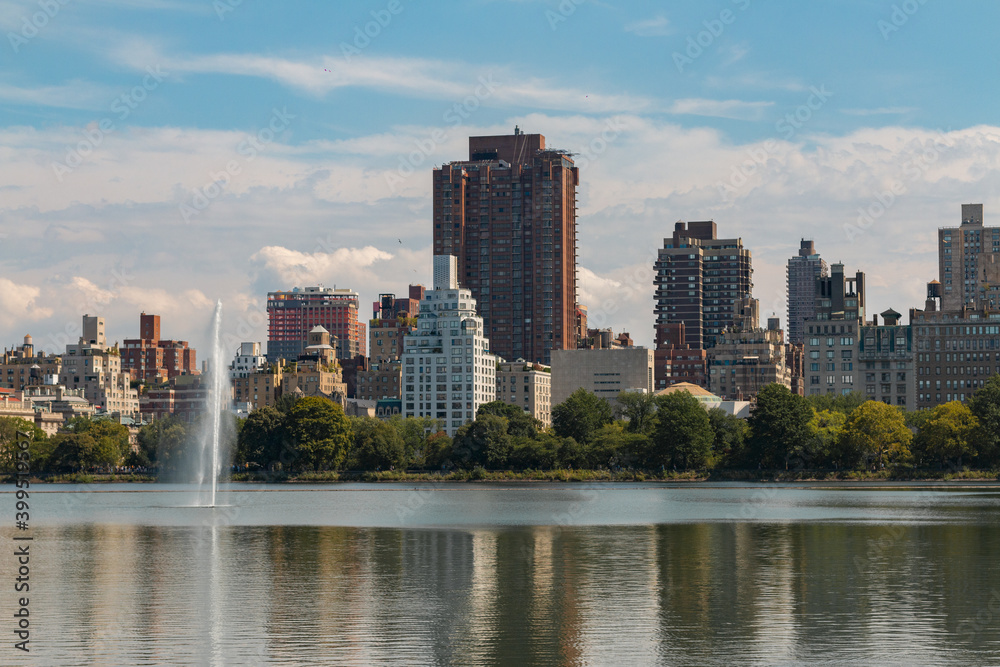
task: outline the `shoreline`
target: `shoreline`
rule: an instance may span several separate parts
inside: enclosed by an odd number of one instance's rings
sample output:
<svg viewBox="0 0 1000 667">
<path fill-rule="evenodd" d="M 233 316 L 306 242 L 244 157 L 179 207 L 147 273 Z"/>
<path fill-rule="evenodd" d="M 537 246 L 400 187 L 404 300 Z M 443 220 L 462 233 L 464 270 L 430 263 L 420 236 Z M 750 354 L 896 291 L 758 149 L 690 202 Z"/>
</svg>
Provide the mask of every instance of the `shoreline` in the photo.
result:
<svg viewBox="0 0 1000 667">
<path fill-rule="evenodd" d="M 236 473 L 223 481 L 249 483 L 304 484 L 448 482 L 491 483 L 522 482 L 558 482 L 571 483 L 594 482 L 618 483 L 653 482 L 687 482 L 694 484 L 709 482 L 785 483 L 838 482 L 1000 482 L 1000 472 L 994 470 L 944 471 L 913 471 L 906 473 L 850 471 L 755 471 L 727 470 L 707 472 L 664 472 L 591 470 L 507 471 L 487 471 L 476 469 L 445 472 L 428 472 L 424 471 L 308 472 L 291 475 L 284 473 Z M 159 484 L 157 476 L 83 473 L 31 477 L 30 484 L 95 484 L 118 483 Z M 0 484 L 14 483 L 14 475 L 0 476 Z"/>
</svg>

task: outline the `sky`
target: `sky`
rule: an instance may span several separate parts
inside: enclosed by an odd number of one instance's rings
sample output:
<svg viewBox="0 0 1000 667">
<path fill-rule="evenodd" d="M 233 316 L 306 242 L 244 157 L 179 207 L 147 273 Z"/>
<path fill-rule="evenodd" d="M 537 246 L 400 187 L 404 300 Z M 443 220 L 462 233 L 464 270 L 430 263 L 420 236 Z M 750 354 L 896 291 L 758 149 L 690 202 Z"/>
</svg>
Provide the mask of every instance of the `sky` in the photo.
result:
<svg viewBox="0 0 1000 667">
<path fill-rule="evenodd" d="M 753 254 L 754 290 L 764 316 L 785 317 L 785 266 L 803 238 L 812 239 L 823 258 L 866 273 L 869 313 L 922 307 L 926 282 L 937 278 L 936 229 L 960 224 L 961 203 L 984 203 L 987 226 L 1000 208 L 1000 129 L 997 118 L 1000 3 L 986 0 L 649 1 L 575 0 L 392 0 L 276 3 L 257 0 L 0 0 L 0 345 L 12 347 L 28 332 L 47 353 L 77 340 L 83 313 L 105 316 L 110 342 L 137 337 L 140 312 L 160 314 L 163 338 L 189 340 L 205 359 L 213 309 L 222 300 L 226 344 L 266 340 L 266 292 L 313 284 L 357 290 L 365 320 L 380 291 L 405 295 L 408 283 L 431 283 L 431 169 L 467 157 L 468 136 L 523 132 L 545 134 L 548 146 L 572 151 L 581 170 L 578 213 L 579 301 L 589 307 L 591 325 L 630 332 L 637 344 L 651 345 L 653 336 L 652 261 L 677 220 L 716 220 L 721 238 L 740 237 Z"/>
</svg>

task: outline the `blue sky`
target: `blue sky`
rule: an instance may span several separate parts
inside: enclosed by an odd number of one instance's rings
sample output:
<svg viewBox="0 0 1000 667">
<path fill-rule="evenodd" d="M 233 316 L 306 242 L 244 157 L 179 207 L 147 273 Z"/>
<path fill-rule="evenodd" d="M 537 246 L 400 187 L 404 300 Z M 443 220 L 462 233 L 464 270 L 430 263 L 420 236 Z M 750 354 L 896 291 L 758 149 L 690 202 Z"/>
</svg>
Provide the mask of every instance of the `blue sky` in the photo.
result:
<svg viewBox="0 0 1000 667">
<path fill-rule="evenodd" d="M 934 231 L 958 223 L 961 203 L 983 202 L 988 218 L 997 198 L 1000 130 L 995 126 L 998 4 L 984 1 L 899 0 L 652 2 L 485 0 L 450 2 L 265 3 L 260 1 L 108 0 L 0 0 L 0 151 L 0 338 L 9 346 L 29 332 L 49 351 L 71 336 L 83 312 L 105 314 L 111 339 L 135 336 L 140 310 L 163 314 L 165 334 L 203 345 L 214 299 L 225 300 L 231 339 L 265 339 L 260 310 L 267 290 L 316 283 L 356 288 L 369 303 L 382 291 L 404 293 L 407 283 L 430 279 L 430 167 L 464 156 L 468 135 L 522 130 L 545 134 L 550 145 L 578 152 L 582 168 L 580 227 L 581 299 L 598 324 L 629 331 L 640 344 L 652 339 L 651 253 L 677 220 L 715 219 L 723 236 L 741 236 L 754 254 L 756 292 L 765 313 L 784 315 L 784 261 L 796 252 L 799 236 L 813 238 L 825 259 L 868 272 L 871 312 L 921 306 L 924 282 L 936 277 Z"/>
</svg>

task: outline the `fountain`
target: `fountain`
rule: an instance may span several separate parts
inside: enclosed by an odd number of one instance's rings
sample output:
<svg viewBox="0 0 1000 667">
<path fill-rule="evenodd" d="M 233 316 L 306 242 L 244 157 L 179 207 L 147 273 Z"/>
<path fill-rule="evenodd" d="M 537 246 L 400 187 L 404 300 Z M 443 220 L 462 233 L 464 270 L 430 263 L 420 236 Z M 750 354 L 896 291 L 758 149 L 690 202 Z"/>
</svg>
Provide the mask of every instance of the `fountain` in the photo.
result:
<svg viewBox="0 0 1000 667">
<path fill-rule="evenodd" d="M 223 414 L 229 410 L 230 398 L 221 332 L 222 310 L 222 301 L 218 300 L 213 317 L 211 362 L 209 370 L 207 408 L 209 413 L 203 423 L 195 464 L 195 480 L 199 487 L 198 504 L 204 507 L 217 507 L 218 480 L 221 470 L 221 450 L 223 446 L 223 436 L 228 426 L 228 422 L 223 420 Z"/>
</svg>

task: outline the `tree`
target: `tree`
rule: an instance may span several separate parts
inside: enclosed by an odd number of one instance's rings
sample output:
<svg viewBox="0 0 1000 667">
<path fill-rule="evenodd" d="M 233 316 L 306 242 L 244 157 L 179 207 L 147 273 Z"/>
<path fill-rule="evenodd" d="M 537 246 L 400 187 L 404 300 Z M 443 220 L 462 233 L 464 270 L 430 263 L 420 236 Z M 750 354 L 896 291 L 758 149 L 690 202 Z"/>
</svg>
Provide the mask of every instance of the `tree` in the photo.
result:
<svg viewBox="0 0 1000 667">
<path fill-rule="evenodd" d="M 89 466 L 115 466 L 121 463 L 130 450 L 129 433 L 127 426 L 105 419 L 97 419 L 93 420 L 82 417 L 70 419 L 66 427 L 68 431 L 78 435 L 88 435 L 93 441 Z"/>
<path fill-rule="evenodd" d="M 993 375 L 984 386 L 976 391 L 969 401 L 968 405 L 973 415 L 978 421 L 980 428 L 977 438 L 978 462 L 981 467 L 991 467 L 1000 463 L 1000 375 Z"/>
<path fill-rule="evenodd" d="M 96 465 L 95 440 L 87 433 L 68 433 L 58 435 L 54 438 L 55 446 L 51 457 L 50 468 L 57 472 L 77 472 L 85 470 Z"/>
<path fill-rule="evenodd" d="M 235 462 L 239 464 L 256 464 L 261 467 L 268 468 L 281 461 L 287 436 L 286 427 L 286 415 L 273 407 L 267 406 L 252 411 L 246 419 L 238 435 Z"/>
<path fill-rule="evenodd" d="M 809 427 L 812 433 L 812 447 L 806 452 L 811 460 L 829 462 L 840 468 L 853 466 L 855 462 L 848 459 L 847 453 L 840 447 L 842 432 L 847 422 L 847 415 L 839 411 L 824 410 L 818 411 L 814 410 L 813 416 L 809 423 Z"/>
<path fill-rule="evenodd" d="M 446 460 L 451 453 L 450 440 L 445 455 L 435 464 L 428 461 L 428 456 L 432 457 L 442 453 L 436 449 L 429 448 L 431 438 L 438 434 L 443 434 L 443 421 L 430 417 L 408 417 L 404 418 L 398 415 L 393 415 L 387 422 L 397 431 L 404 442 L 407 459 L 418 465 L 430 465 L 435 468 Z"/>
<path fill-rule="evenodd" d="M 693 395 L 686 391 L 678 391 L 656 397 L 657 421 L 652 438 L 652 445 L 654 456 L 654 464 L 690 469 L 705 467 L 709 461 L 714 435 L 707 412 Z"/>
<path fill-rule="evenodd" d="M 617 402 L 619 406 L 619 413 L 626 422 L 625 430 L 631 433 L 649 433 L 652 429 L 656 407 L 656 398 L 653 394 L 631 391 L 623 391 L 618 394 Z"/>
<path fill-rule="evenodd" d="M 16 472 L 16 464 L 19 459 L 18 432 L 26 433 L 30 436 L 28 451 L 30 457 L 29 468 L 30 473 L 44 470 L 46 461 L 51 450 L 48 438 L 42 430 L 35 427 L 34 423 L 20 418 L 10 417 L 0 417 L 0 472 L 11 473 Z"/>
<path fill-rule="evenodd" d="M 906 425 L 902 412 L 897 408 L 880 401 L 867 401 L 855 409 L 848 418 L 844 428 L 842 437 L 848 450 L 856 452 L 866 464 L 881 468 L 888 464 L 898 463 L 907 459 L 910 455 L 909 446 L 912 439 L 912 433 Z"/>
<path fill-rule="evenodd" d="M 379 419 L 369 417 L 353 418 L 351 422 L 354 437 L 353 446 L 349 457 L 351 469 L 370 470 L 403 467 L 407 464 L 405 442 L 396 429 Z"/>
<path fill-rule="evenodd" d="M 482 466 L 489 469 L 505 468 L 513 451 L 513 443 L 507 432 L 507 420 L 496 415 L 488 414 L 470 423 L 460 427 L 455 436 L 453 446 L 456 459 L 467 467 Z"/>
<path fill-rule="evenodd" d="M 176 470 L 178 464 L 183 458 L 188 445 L 188 426 L 177 417 L 169 416 L 160 418 L 140 428 L 137 438 L 137 442 L 140 449 L 151 463 L 159 468 L 160 472 L 167 472 Z"/>
<path fill-rule="evenodd" d="M 600 427 L 613 421 L 612 408 L 607 401 L 581 388 L 575 391 L 563 402 L 552 409 L 553 426 L 556 434 L 560 437 L 570 437 L 582 444 L 588 443 Z"/>
<path fill-rule="evenodd" d="M 274 408 L 283 414 L 287 415 L 295 405 L 300 398 L 293 393 L 289 392 L 284 394 L 278 398 L 275 402 Z"/>
<path fill-rule="evenodd" d="M 490 414 L 505 418 L 507 422 L 507 432 L 512 437 L 524 437 L 533 438 L 541 428 L 543 424 L 519 407 L 498 400 L 481 405 L 476 414 L 477 419 L 485 415 Z"/>
<path fill-rule="evenodd" d="M 709 419 L 713 432 L 713 452 L 717 465 L 731 468 L 735 468 L 745 465 L 746 451 L 746 442 L 750 430 L 746 420 L 729 414 L 720 408 L 712 408 L 708 413 Z"/>
<path fill-rule="evenodd" d="M 787 467 L 811 436 L 809 425 L 813 412 L 805 398 L 794 394 L 784 385 L 773 383 L 764 387 L 758 394 L 756 405 L 748 421 L 750 429 L 747 451 L 749 464 L 756 464 L 760 467 L 770 469 Z"/>
<path fill-rule="evenodd" d="M 952 401 L 937 406 L 930 411 L 930 415 L 918 432 L 914 440 L 914 449 L 926 459 L 939 461 L 943 468 L 950 462 L 960 468 L 963 458 L 970 458 L 976 455 L 975 442 L 979 433 L 979 423 L 969 407 L 958 401 Z"/>
<path fill-rule="evenodd" d="M 845 417 L 867 400 L 863 393 L 857 391 L 853 391 L 847 394 L 817 394 L 808 396 L 807 399 L 813 409 L 819 412 L 825 411 L 842 413 Z"/>
<path fill-rule="evenodd" d="M 340 405 L 323 397 L 305 397 L 298 400 L 288 413 L 288 432 L 303 467 L 310 467 L 315 470 L 336 469 L 342 465 L 352 440 L 351 425 Z"/>
</svg>

